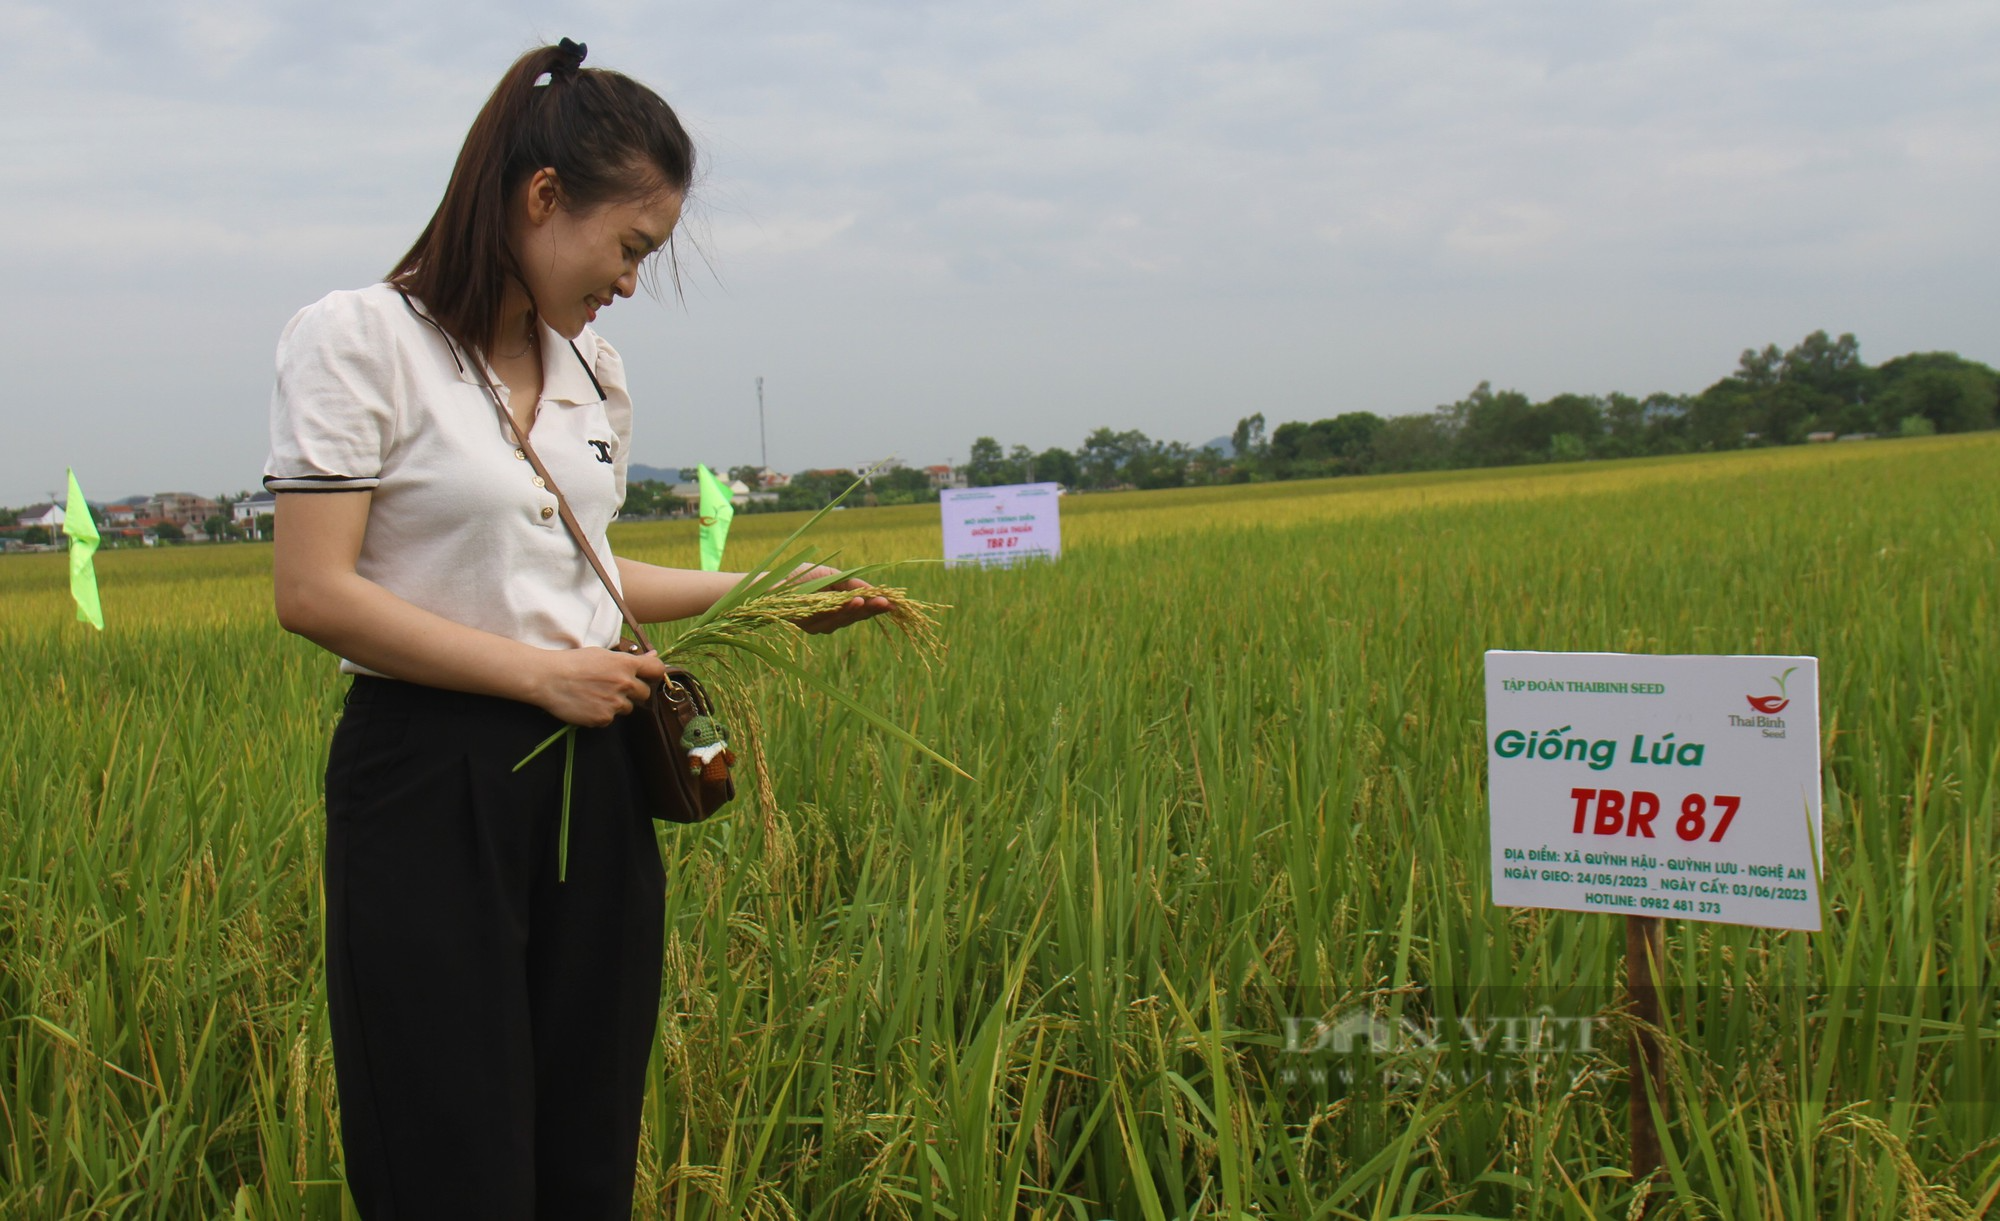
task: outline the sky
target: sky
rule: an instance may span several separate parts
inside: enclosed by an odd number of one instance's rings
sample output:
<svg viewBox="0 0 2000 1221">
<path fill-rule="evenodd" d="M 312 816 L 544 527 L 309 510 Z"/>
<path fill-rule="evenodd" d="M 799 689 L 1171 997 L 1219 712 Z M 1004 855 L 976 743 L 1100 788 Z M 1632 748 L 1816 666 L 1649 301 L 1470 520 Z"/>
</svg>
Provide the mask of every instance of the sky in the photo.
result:
<svg viewBox="0 0 2000 1221">
<path fill-rule="evenodd" d="M 1939 349 L 2000 365 L 2000 4 L 1961 2 L 1299 2 L 1176 0 L 925 5 L 848 0 L 766 3 L 148 0 L 0 1 L 0 139 L 13 184 L 0 198 L 0 342 L 14 376 L 0 439 L 0 504 L 23 505 L 60 488 L 71 465 L 95 500 L 168 490 L 226 493 L 257 486 L 265 459 L 273 348 L 288 317 L 325 293 L 379 280 L 434 209 L 466 127 L 507 63 L 529 47 L 567 35 L 668 98 L 694 133 L 704 164 L 680 234 L 682 292 L 618 303 L 596 326 L 625 356 L 636 403 L 634 461 L 660 466 L 759 462 L 756 377 L 765 378 L 769 464 L 778 469 L 964 459 L 973 439 L 1072 448 L 1099 425 L 1199 444 L 1258 411 L 1270 421 L 1426 411 L 1485 382 L 1531 394 L 1693 392 L 1731 371 L 1742 348 L 1853 331 L 1868 361 Z"/>
</svg>

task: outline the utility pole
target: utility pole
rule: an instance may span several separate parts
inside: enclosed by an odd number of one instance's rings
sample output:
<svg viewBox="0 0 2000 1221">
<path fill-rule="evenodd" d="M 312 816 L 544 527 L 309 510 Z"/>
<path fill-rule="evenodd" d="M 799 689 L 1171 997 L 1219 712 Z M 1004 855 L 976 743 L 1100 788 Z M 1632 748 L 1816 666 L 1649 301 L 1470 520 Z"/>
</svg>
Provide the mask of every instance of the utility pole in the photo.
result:
<svg viewBox="0 0 2000 1221">
<path fill-rule="evenodd" d="M 764 395 L 764 377 L 758 374 L 756 381 L 760 434 L 760 469 L 768 474 L 768 448 L 765 424 Z"/>
</svg>

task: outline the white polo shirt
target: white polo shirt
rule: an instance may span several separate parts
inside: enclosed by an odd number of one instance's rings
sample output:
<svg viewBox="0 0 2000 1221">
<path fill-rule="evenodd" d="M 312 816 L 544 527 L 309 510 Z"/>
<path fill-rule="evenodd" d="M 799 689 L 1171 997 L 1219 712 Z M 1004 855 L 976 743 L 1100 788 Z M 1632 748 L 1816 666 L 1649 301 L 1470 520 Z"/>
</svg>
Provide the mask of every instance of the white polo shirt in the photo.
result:
<svg viewBox="0 0 2000 1221">
<path fill-rule="evenodd" d="M 265 487 L 276 493 L 369 491 L 373 494 L 356 571 L 405 600 L 462 624 L 549 649 L 610 645 L 618 638 L 622 617 L 558 515 L 555 499 L 511 441 L 470 357 L 389 284 L 334 293 L 294 315 L 279 339 Z M 622 363 L 612 347 L 586 328 L 574 345 L 542 326 L 543 390 L 529 438 L 615 580 L 606 529 L 624 498 L 632 410 Z M 495 375 L 492 383 L 506 403 L 508 387 Z M 343 659 L 345 673 L 373 673 Z"/>
</svg>

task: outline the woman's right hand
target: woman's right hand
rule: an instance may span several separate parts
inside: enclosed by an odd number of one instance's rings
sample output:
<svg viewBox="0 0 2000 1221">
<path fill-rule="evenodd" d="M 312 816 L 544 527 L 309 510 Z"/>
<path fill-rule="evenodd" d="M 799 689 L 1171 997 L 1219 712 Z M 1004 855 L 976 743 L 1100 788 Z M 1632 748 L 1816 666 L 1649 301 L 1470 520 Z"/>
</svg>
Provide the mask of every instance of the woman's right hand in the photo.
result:
<svg viewBox="0 0 2000 1221">
<path fill-rule="evenodd" d="M 548 652 L 533 703 L 565 723 L 594 728 L 610 725 L 617 717 L 630 713 L 650 697 L 651 685 L 663 676 L 665 667 L 656 653 L 630 654 L 606 648 L 582 648 Z"/>
<path fill-rule="evenodd" d="M 340 494 L 278 493 L 272 579 L 280 625 L 375 673 L 418 684 L 530 703 L 573 725 L 604 727 L 649 697 L 650 683 L 664 674 L 658 655 L 621 653 L 608 648 L 546 649 L 461 624 L 414 605 L 356 572 L 373 493 L 362 491 Z"/>
</svg>

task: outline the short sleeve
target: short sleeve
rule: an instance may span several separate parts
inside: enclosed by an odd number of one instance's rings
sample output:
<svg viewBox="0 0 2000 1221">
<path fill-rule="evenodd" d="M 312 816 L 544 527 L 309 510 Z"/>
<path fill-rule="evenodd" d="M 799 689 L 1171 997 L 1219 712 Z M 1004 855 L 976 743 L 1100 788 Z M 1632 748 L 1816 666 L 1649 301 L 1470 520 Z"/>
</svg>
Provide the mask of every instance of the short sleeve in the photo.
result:
<svg viewBox="0 0 2000 1221">
<path fill-rule="evenodd" d="M 374 304 L 360 292 L 336 292 L 299 312 L 286 326 L 277 348 L 276 379 L 270 410 L 271 448 L 262 481 L 272 492 L 355 491 L 375 489 L 395 437 L 397 416 L 394 400 L 396 337 Z"/>
<path fill-rule="evenodd" d="M 627 474 L 632 441 L 633 410 L 622 359 L 611 344 L 593 332 L 595 351 L 591 365 L 592 373 L 604 397 L 604 409 L 616 439 L 613 455 L 614 504 L 623 505 L 627 489 Z"/>
</svg>

